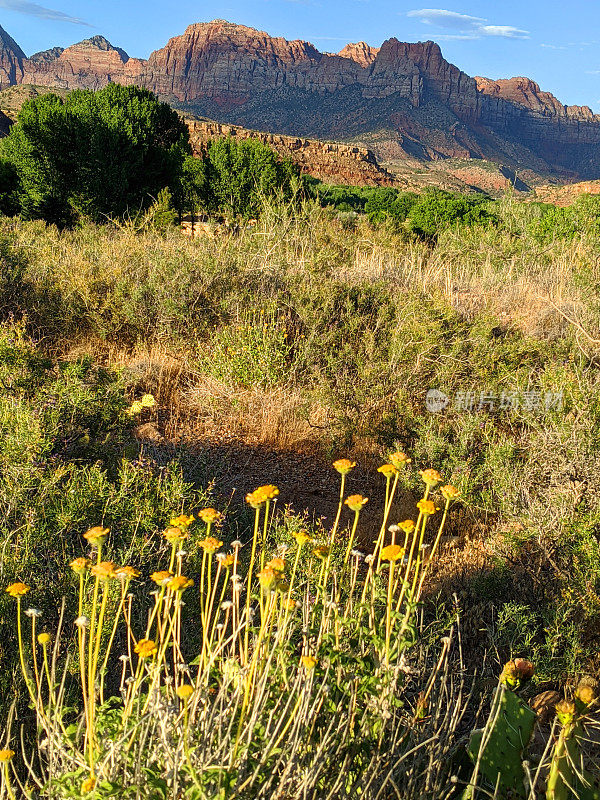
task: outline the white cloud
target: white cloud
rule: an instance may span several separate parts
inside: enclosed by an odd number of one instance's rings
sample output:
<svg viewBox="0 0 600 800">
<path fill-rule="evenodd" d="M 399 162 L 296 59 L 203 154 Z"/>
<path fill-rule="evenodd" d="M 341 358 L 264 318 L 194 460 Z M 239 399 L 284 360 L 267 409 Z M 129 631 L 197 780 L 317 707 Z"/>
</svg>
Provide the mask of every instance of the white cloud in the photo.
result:
<svg viewBox="0 0 600 800">
<path fill-rule="evenodd" d="M 423 22 L 427 24 L 436 24 L 442 27 L 463 29 L 486 21 L 485 19 L 442 9 L 421 9 L 407 12 L 407 16 L 419 18 Z"/>
<path fill-rule="evenodd" d="M 487 36 L 497 36 L 507 38 L 528 38 L 529 32 L 512 26 L 500 25 L 484 25 L 479 28 L 481 33 Z"/>
<path fill-rule="evenodd" d="M 524 39 L 529 38 L 529 32 L 514 26 L 491 24 L 485 19 L 444 9 L 420 9 L 407 12 L 407 16 L 418 19 L 426 25 L 455 30 L 456 34 L 437 34 L 436 38 L 442 40 L 472 40 L 490 36 L 513 39 Z"/>
<path fill-rule="evenodd" d="M 8 10 L 43 19 L 57 21 L 66 22 L 81 25 L 89 26 L 89 24 L 81 19 L 56 10 L 50 9 L 28 0 L 0 0 L 0 7 Z"/>
</svg>

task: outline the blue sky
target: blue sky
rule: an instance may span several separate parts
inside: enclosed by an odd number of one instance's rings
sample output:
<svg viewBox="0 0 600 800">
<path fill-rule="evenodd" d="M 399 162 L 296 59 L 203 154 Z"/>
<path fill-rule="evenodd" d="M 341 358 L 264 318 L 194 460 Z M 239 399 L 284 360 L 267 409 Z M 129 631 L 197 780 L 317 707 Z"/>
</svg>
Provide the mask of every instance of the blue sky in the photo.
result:
<svg viewBox="0 0 600 800">
<path fill-rule="evenodd" d="M 600 3 L 596 0 L 572 0 L 558 3 L 551 0 L 466 0 L 457 3 L 446 0 L 439 6 L 401 0 L 227 0 L 178 0 L 175 4 L 159 0 L 0 0 L 0 24 L 13 36 L 27 54 L 56 45 L 66 46 L 100 32 L 131 55 L 145 57 L 172 36 L 183 32 L 187 24 L 221 18 L 255 27 L 274 35 L 311 40 L 320 50 L 336 52 L 347 42 L 363 40 L 376 47 L 392 35 L 403 41 L 438 40 L 446 57 L 469 74 L 494 78 L 527 75 L 567 104 L 588 105 L 600 113 Z"/>
</svg>

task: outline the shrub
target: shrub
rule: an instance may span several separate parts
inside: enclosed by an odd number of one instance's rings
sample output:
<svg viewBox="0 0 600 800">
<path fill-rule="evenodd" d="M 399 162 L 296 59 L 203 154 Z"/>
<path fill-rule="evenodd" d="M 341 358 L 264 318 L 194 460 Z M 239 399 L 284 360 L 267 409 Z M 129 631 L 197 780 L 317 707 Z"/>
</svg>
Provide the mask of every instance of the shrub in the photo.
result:
<svg viewBox="0 0 600 800">
<path fill-rule="evenodd" d="M 285 198 L 289 198 L 297 185 L 295 180 L 297 173 L 295 165 L 288 159 L 280 158 L 273 150 L 256 139 L 237 140 L 233 136 L 212 140 L 206 148 L 206 171 L 208 187 L 207 203 L 209 210 L 237 217 L 249 218 L 258 216 L 265 197 L 281 194 Z"/>
<path fill-rule="evenodd" d="M 423 197 L 411 207 L 408 213 L 408 219 L 410 228 L 413 232 L 422 237 L 432 239 L 445 229 L 461 224 L 468 226 L 493 224 L 497 222 L 497 216 L 487 209 L 482 198 L 456 197 L 444 192 L 431 192 Z"/>
<path fill-rule="evenodd" d="M 122 216 L 128 212 L 134 214 L 151 204 L 161 190 L 168 186 L 175 190 L 185 153 L 189 151 L 187 127 L 175 111 L 144 89 L 111 84 L 97 92 L 78 90 L 69 93 L 64 99 L 52 94 L 42 95 L 24 103 L 16 123 L 2 143 L 2 153 L 16 171 L 19 182 L 19 202 L 22 215 L 27 219 L 41 218 L 62 226 L 71 224 L 81 216 L 104 222 L 107 216 Z"/>
</svg>

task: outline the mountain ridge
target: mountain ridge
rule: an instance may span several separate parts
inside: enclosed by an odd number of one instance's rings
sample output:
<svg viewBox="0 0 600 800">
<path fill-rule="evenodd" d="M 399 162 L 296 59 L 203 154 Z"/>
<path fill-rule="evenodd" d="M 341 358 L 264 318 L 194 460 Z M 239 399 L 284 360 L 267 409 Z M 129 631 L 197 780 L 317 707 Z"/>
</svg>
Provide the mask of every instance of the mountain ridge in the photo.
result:
<svg viewBox="0 0 600 800">
<path fill-rule="evenodd" d="M 360 141 L 376 132 L 387 131 L 373 150 L 381 160 L 415 158 L 425 161 L 459 158 L 484 159 L 569 180 L 600 178 L 600 117 L 587 107 L 565 105 L 529 78 L 519 77 L 497 80 L 470 76 L 445 59 L 437 42 L 406 43 L 392 37 L 376 48 L 362 42 L 348 44 L 337 53 L 322 53 L 310 42 L 273 37 L 263 31 L 222 20 L 193 23 L 144 60 L 132 57 L 100 35 L 65 48 L 52 48 L 27 58 L 15 41 L 0 27 L 0 87 L 23 84 L 53 87 L 98 89 L 110 82 L 141 85 L 182 110 L 228 124 L 293 136 Z"/>
</svg>

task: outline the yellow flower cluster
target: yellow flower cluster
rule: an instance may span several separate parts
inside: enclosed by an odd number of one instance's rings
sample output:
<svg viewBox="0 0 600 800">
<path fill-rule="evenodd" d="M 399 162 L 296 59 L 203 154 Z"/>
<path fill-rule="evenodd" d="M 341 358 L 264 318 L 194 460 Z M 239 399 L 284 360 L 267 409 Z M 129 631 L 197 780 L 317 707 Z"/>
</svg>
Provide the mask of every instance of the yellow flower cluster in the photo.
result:
<svg viewBox="0 0 600 800">
<path fill-rule="evenodd" d="M 182 542 L 188 535 L 186 531 L 179 527 L 178 528 L 172 525 L 164 530 L 163 535 L 167 542 L 173 545 Z"/>
<path fill-rule="evenodd" d="M 423 470 L 419 472 L 423 481 L 431 488 L 433 488 L 439 484 L 443 479 L 441 475 L 437 470 L 429 468 L 430 469 Z"/>
<path fill-rule="evenodd" d="M 215 552 L 223 545 L 222 541 L 216 538 L 211 536 L 204 539 L 197 543 L 201 547 L 202 547 L 205 552 L 211 554 Z"/>
<path fill-rule="evenodd" d="M 351 510 L 357 513 L 361 511 L 364 506 L 368 501 L 368 498 L 364 497 L 359 494 L 355 494 L 347 497 L 344 502 Z"/>
<path fill-rule="evenodd" d="M 279 494 L 279 489 L 273 485 L 266 485 L 259 487 L 252 492 L 246 495 L 246 502 L 253 508 L 258 509 L 268 501 L 275 499 Z"/>
<path fill-rule="evenodd" d="M 117 565 L 111 561 L 103 561 L 98 564 L 92 566 L 90 572 L 100 580 L 108 580 L 117 577 L 116 573 Z"/>
<path fill-rule="evenodd" d="M 404 548 L 398 545 L 394 544 L 390 544 L 381 550 L 381 559 L 391 561 L 396 561 L 403 558 L 405 552 Z"/>
<path fill-rule="evenodd" d="M 224 515 L 213 508 L 205 508 L 198 512 L 198 517 L 207 524 L 218 524 L 223 521 Z"/>
<path fill-rule="evenodd" d="M 182 592 L 186 589 L 194 585 L 193 579 L 180 575 L 172 578 L 166 585 L 168 589 L 172 591 L 177 593 Z"/>
<path fill-rule="evenodd" d="M 140 639 L 137 643 L 134 648 L 135 653 L 142 659 L 150 658 L 157 653 L 158 647 L 155 641 L 150 639 Z"/>
<path fill-rule="evenodd" d="M 170 520 L 170 526 L 179 528 L 182 530 L 186 530 L 192 524 L 194 520 L 194 515 L 189 515 L 181 514 Z"/>
<path fill-rule="evenodd" d="M 353 462 L 346 458 L 336 460 L 333 464 L 334 469 L 340 474 L 344 475 L 348 474 L 356 465 L 356 462 Z"/>
<path fill-rule="evenodd" d="M 70 568 L 78 575 L 84 575 L 91 566 L 91 562 L 88 558 L 80 557 L 73 560 L 70 564 Z"/>
<path fill-rule="evenodd" d="M 6 592 L 12 597 L 17 598 L 24 596 L 28 592 L 30 591 L 30 587 L 22 582 L 16 582 L 11 584 L 6 588 Z"/>
<path fill-rule="evenodd" d="M 421 499 L 416 504 L 420 512 L 424 515 L 432 515 L 438 510 L 433 501 L 429 500 Z"/>
<path fill-rule="evenodd" d="M 105 528 L 101 526 L 94 526 L 87 531 L 83 536 L 91 546 L 97 547 L 103 544 L 107 537 L 109 532 L 109 528 Z"/>
</svg>

